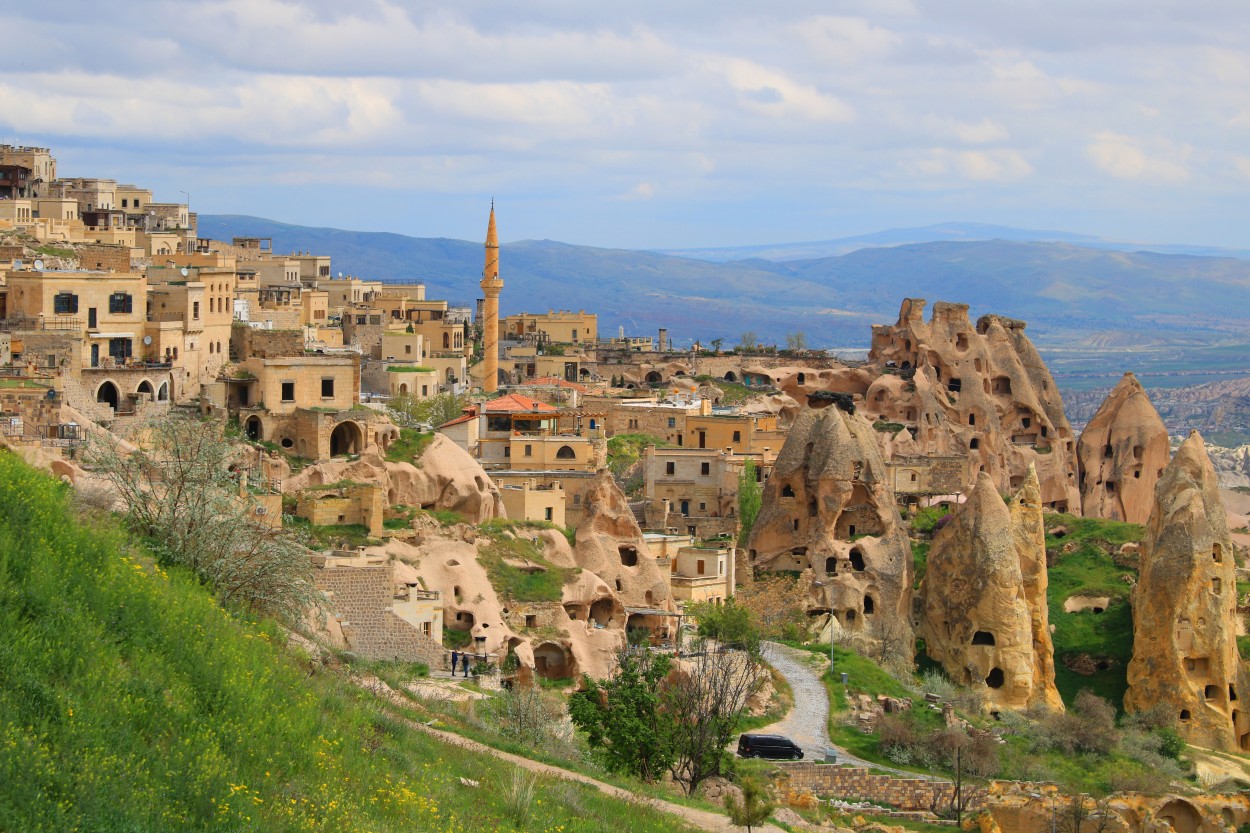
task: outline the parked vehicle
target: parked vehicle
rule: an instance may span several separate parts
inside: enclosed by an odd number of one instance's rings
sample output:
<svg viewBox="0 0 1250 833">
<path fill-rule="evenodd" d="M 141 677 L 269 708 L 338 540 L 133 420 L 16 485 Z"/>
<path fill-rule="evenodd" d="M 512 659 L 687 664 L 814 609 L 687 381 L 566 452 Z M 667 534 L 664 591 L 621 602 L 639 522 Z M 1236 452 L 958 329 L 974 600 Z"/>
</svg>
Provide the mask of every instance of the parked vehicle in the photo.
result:
<svg viewBox="0 0 1250 833">
<path fill-rule="evenodd" d="M 795 742 L 783 736 L 771 734 L 744 734 L 740 736 L 737 753 L 741 758 L 762 758 L 784 760 L 798 760 L 804 757 L 803 751 Z"/>
</svg>

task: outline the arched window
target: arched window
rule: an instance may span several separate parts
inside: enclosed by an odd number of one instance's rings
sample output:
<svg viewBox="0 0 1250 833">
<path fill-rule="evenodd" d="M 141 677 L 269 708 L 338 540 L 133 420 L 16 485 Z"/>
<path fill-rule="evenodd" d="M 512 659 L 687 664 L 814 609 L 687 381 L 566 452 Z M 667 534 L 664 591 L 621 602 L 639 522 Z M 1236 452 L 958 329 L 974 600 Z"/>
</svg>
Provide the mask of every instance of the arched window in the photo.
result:
<svg viewBox="0 0 1250 833">
<path fill-rule="evenodd" d="M 559 448 L 556 454 L 557 459 L 567 460 L 576 459 L 576 454 L 572 447 L 565 445 Z"/>
</svg>

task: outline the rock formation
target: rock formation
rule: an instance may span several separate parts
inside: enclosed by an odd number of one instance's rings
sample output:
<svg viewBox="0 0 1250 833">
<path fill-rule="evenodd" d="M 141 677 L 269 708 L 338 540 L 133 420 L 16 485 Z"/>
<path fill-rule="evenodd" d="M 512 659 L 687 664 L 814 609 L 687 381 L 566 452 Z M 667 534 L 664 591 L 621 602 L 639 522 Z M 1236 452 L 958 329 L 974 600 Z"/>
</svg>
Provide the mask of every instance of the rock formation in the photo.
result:
<svg viewBox="0 0 1250 833">
<path fill-rule="evenodd" d="M 387 462 L 375 453 L 367 453 L 353 461 L 335 459 L 309 466 L 283 483 L 283 491 L 290 492 L 347 480 L 381 485 L 385 489 L 387 505 L 403 504 L 430 510 L 448 510 L 458 512 L 469 522 L 476 523 L 505 515 L 499 490 L 478 463 L 465 451 L 445 436 L 436 434 L 417 461 L 420 465 Z"/>
<path fill-rule="evenodd" d="M 1143 524 L 1147 522 L 1154 502 L 1155 486 L 1168 462 L 1170 451 L 1169 437 L 1165 426 L 1142 387 L 1132 373 L 1125 373 L 1081 434 L 1077 446 L 1082 515 Z"/>
<path fill-rule="evenodd" d="M 1030 466 L 1021 490 L 1009 501 L 1013 538 L 1020 569 L 1025 599 L 1028 607 L 1032 638 L 1034 675 L 1031 704 L 1043 705 L 1052 710 L 1064 711 L 1064 705 L 1055 684 L 1054 650 L 1049 621 L 1048 596 L 1048 577 L 1044 521 L 1040 496 L 1040 487 L 1035 468 Z"/>
<path fill-rule="evenodd" d="M 1215 474 L 1199 434 L 1195 431 L 1182 443 L 1155 487 L 1155 500 L 1141 557 L 1139 581 L 1133 592 L 1134 644 L 1124 705 L 1132 713 L 1165 703 L 1177 718 L 1177 730 L 1191 743 L 1223 750 L 1250 750 L 1250 720 L 1238 699 L 1248 690 L 1236 643 L 1236 589 L 1232 547 Z"/>
<path fill-rule="evenodd" d="M 1012 510 L 1003 501 L 992 478 L 983 471 L 964 505 L 935 537 L 928 558 L 927 573 L 921 589 L 922 601 L 921 631 L 929 656 L 942 665 L 955 682 L 972 687 L 984 686 L 988 701 L 999 708 L 1022 709 L 1037 705 L 1062 710 L 1062 704 L 1054 684 L 1053 649 L 1050 642 L 1045 604 L 1045 553 L 1036 475 L 1030 471 L 1021 495 L 1014 499 Z"/>
<path fill-rule="evenodd" d="M 676 611 L 667 577 L 648 548 L 641 531 L 624 495 L 609 472 L 604 469 L 599 471 L 583 498 L 585 509 L 582 521 L 577 527 L 573 555 L 576 566 L 592 573 L 610 587 L 628 611 L 628 627 L 644 627 L 667 633 L 676 626 L 675 618 L 641 611 Z"/>
<path fill-rule="evenodd" d="M 816 579 L 808 613 L 832 614 L 832 627 L 878 645 L 885 643 L 910 662 L 913 652 L 911 621 L 912 570 L 910 545 L 903 529 L 871 423 L 834 405 L 806 409 L 797 416 L 763 491 L 762 505 L 748 545 L 753 566 L 764 570 L 813 571 Z"/>
<path fill-rule="evenodd" d="M 981 317 L 974 328 L 969 321 L 967 304 L 935 303 L 930 321 L 923 320 L 924 299 L 906 299 L 895 326 L 874 326 L 868 367 L 873 370 L 874 380 L 862 391 L 862 410 L 885 425 L 900 424 L 914 437 L 924 456 L 961 460 L 964 487 L 972 482 L 979 471 L 987 472 L 1001 492 L 1020 489 L 1030 464 L 1036 466 L 1042 503 L 1050 511 L 1078 511 L 1080 504 L 1073 433 L 1066 419 L 1057 386 L 1024 331 L 1025 322 L 989 315 Z"/>
</svg>

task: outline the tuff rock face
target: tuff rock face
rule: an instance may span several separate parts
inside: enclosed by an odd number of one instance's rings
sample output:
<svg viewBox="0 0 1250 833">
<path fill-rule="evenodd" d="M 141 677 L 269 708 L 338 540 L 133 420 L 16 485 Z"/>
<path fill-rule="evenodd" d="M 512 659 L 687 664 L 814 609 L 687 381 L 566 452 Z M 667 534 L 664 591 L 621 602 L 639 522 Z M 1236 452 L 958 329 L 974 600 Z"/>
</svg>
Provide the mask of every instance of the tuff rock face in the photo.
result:
<svg viewBox="0 0 1250 833">
<path fill-rule="evenodd" d="M 641 531 L 624 495 L 609 472 L 602 468 L 586 492 L 584 498 L 585 513 L 576 531 L 576 541 L 572 554 L 576 566 L 592 573 L 608 585 L 627 608 L 675 611 L 667 579 L 646 544 Z M 668 623 L 660 622 L 654 617 L 638 621 L 637 625 L 660 626 Z"/>
<path fill-rule="evenodd" d="M 922 455 L 967 457 L 964 484 L 972 483 L 979 471 L 987 472 L 1000 491 L 1015 491 L 1023 485 L 1030 464 L 1036 467 L 1042 504 L 1050 511 L 1075 511 L 1080 507 L 1074 435 L 1066 419 L 1057 386 L 1024 331 L 1024 322 L 992 315 L 983 316 L 973 328 L 965 304 L 936 302 L 929 322 L 923 319 L 924 299 L 906 299 L 895 326 L 874 326 L 869 362 L 880 372 L 863 393 L 863 410 L 875 418 L 902 424 L 913 437 Z"/>
<path fill-rule="evenodd" d="M 1147 523 L 1154 501 L 1155 486 L 1168 463 L 1170 446 L 1167 429 L 1140 384 L 1132 373 L 1125 373 L 1081 434 L 1077 447 L 1082 515 L 1141 524 Z"/>
<path fill-rule="evenodd" d="M 1124 702 L 1127 712 L 1142 711 L 1162 702 L 1172 709 L 1178 731 L 1190 743 L 1223 750 L 1250 750 L 1250 720 L 1241 701 L 1248 690 L 1236 643 L 1236 589 L 1232 547 L 1214 470 L 1196 430 L 1179 448 L 1155 487 L 1155 500 L 1141 557 L 1139 581 L 1133 592 L 1134 653 L 1128 667 L 1128 688 Z"/>
<path fill-rule="evenodd" d="M 914 649 L 910 620 L 912 577 L 911 553 L 870 421 L 831 405 L 818 409 L 806 408 L 796 418 L 763 491 L 762 505 L 748 545 L 752 565 L 764 570 L 812 571 L 816 580 L 809 603 L 809 613 L 831 613 L 833 629 L 869 643 L 888 641 L 896 652 L 910 661 Z"/>
<path fill-rule="evenodd" d="M 1051 636 L 1047 598 L 1048 582 L 1044 522 L 1040 494 L 1040 485 L 1034 467 L 1030 466 L 1022 489 L 1009 502 L 1013 538 L 1020 569 L 1025 599 L 1028 606 L 1032 638 L 1034 675 L 1030 705 L 1042 705 L 1054 711 L 1064 711 L 1064 705 L 1055 684 L 1054 648 Z"/>
<path fill-rule="evenodd" d="M 999 708 L 1024 709 L 1038 705 L 1062 711 L 1063 706 L 1054 684 L 1053 648 L 1050 641 L 1045 603 L 1046 575 L 1040 501 L 1035 473 L 1030 470 L 1024 488 L 1008 508 L 991 477 L 982 471 L 966 502 L 934 539 L 922 588 L 922 632 L 929 655 L 941 664 L 954 681 L 970 687 L 983 686 L 989 702 Z"/>
<path fill-rule="evenodd" d="M 473 524 L 506 515 L 498 488 L 481 467 L 469 454 L 445 436 L 436 434 L 419 459 L 420 465 L 386 462 L 376 453 L 368 453 L 353 461 L 334 459 L 306 467 L 298 474 L 284 480 L 284 491 L 289 492 L 346 480 L 377 484 L 385 488 L 388 505 L 403 504 L 428 509 L 457 511 Z"/>
</svg>

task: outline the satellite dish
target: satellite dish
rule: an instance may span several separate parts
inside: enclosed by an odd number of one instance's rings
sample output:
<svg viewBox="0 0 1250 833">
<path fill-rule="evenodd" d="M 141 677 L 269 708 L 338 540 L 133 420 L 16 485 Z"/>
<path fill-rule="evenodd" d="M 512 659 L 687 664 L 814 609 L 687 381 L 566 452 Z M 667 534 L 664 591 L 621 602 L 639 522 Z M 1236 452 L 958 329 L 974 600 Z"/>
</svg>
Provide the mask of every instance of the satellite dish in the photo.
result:
<svg viewBox="0 0 1250 833">
<path fill-rule="evenodd" d="M 343 278 L 343 272 L 339 271 L 341 272 L 338 272 L 338 278 L 341 279 Z"/>
<path fill-rule="evenodd" d="M 37 271 L 44 271 L 44 264 L 42 260 L 36 259 L 33 264 L 34 269 Z"/>
<path fill-rule="evenodd" d="M 47 400 L 52 400 L 56 399 L 57 395 L 57 391 L 54 389 L 49 389 L 46 395 Z"/>
<path fill-rule="evenodd" d="M 143 338 L 143 343 L 146 345 L 151 345 L 153 338 L 149 335 L 145 335 Z"/>
<path fill-rule="evenodd" d="M 181 276 L 185 277 L 189 275 L 189 269 L 185 267 L 184 267 L 180 270 Z"/>
<path fill-rule="evenodd" d="M 20 270 L 23 266 L 23 261 L 19 259 L 14 259 L 12 268 L 15 270 Z"/>
</svg>

